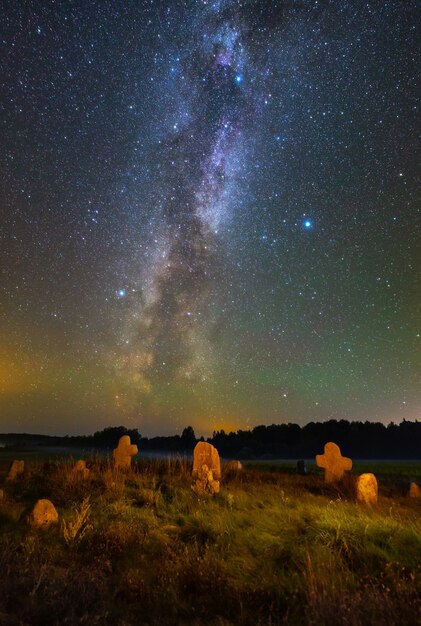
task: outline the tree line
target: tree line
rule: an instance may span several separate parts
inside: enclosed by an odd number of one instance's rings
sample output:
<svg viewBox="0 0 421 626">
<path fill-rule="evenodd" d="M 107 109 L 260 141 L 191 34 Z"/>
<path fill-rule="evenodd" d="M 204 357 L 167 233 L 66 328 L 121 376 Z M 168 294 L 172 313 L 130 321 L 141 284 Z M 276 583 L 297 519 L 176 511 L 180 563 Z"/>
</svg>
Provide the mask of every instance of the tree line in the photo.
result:
<svg viewBox="0 0 421 626">
<path fill-rule="evenodd" d="M 303 426 L 291 423 L 284 424 L 261 425 L 249 430 L 242 430 L 227 433 L 223 430 L 215 431 L 212 436 L 206 440 L 217 448 L 222 457 L 243 459 L 310 458 L 323 451 L 324 444 L 331 440 L 339 445 L 343 454 L 355 458 L 421 459 L 421 422 L 412 422 L 404 420 L 399 424 L 391 423 L 386 426 L 380 422 L 333 420 L 324 422 L 311 422 Z M 143 437 L 137 429 L 128 429 L 123 426 L 106 428 L 91 435 L 58 437 L 41 435 L 15 434 L 0 435 L 0 441 L 5 445 L 41 445 L 91 448 L 96 449 L 113 449 L 122 435 L 129 435 L 132 442 L 138 445 L 140 451 L 170 453 L 191 453 L 196 443 L 204 438 L 197 439 L 194 430 L 191 426 L 184 428 L 181 435 L 161 436 L 151 438 Z"/>
</svg>

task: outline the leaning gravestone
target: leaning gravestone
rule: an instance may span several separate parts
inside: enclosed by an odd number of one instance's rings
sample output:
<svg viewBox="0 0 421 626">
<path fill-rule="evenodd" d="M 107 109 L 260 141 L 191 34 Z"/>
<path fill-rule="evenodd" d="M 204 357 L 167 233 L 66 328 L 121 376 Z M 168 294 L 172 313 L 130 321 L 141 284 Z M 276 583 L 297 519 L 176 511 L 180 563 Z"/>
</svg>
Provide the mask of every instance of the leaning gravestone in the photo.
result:
<svg viewBox="0 0 421 626">
<path fill-rule="evenodd" d="M 115 468 L 126 469 L 130 468 L 131 464 L 131 457 L 138 453 L 138 449 L 137 445 L 131 443 L 130 437 L 127 435 L 123 435 L 120 439 L 117 448 L 113 450 L 113 454 L 115 466 Z"/>
<path fill-rule="evenodd" d="M 356 493 L 357 501 L 362 502 L 368 504 L 376 504 L 378 497 L 378 487 L 377 480 L 374 474 L 370 473 L 365 473 L 358 476 L 356 483 Z"/>
<path fill-rule="evenodd" d="M 8 475 L 6 479 L 7 481 L 11 482 L 15 480 L 18 476 L 23 474 L 24 472 L 24 461 L 22 460 L 13 460 L 10 467 Z"/>
<path fill-rule="evenodd" d="M 37 528 L 48 528 L 52 524 L 56 524 L 58 521 L 58 513 L 52 502 L 46 499 L 39 499 L 36 503 L 33 509 L 28 518 L 28 522 L 30 526 Z"/>
<path fill-rule="evenodd" d="M 191 475 L 195 478 L 198 477 L 200 469 L 205 465 L 207 466 L 208 470 L 212 471 L 213 477 L 218 481 L 221 477 L 221 473 L 219 453 L 215 447 L 206 442 L 198 442 L 194 449 L 193 471 Z"/>
<path fill-rule="evenodd" d="M 408 493 L 408 497 L 413 498 L 421 498 L 421 488 L 417 483 L 413 482 L 410 485 L 409 491 Z"/>
<path fill-rule="evenodd" d="M 342 457 L 339 446 L 332 442 L 327 442 L 324 447 L 324 455 L 316 455 L 316 462 L 317 466 L 325 470 L 325 482 L 329 483 L 340 480 L 343 476 L 345 471 L 352 469 L 352 460 L 346 457 Z"/>
</svg>

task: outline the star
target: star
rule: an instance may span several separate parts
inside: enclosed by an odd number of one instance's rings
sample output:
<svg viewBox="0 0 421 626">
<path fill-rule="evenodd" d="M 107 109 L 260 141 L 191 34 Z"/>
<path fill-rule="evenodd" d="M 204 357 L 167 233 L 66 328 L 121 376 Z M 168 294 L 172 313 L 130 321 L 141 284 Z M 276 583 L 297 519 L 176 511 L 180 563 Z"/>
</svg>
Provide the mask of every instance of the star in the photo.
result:
<svg viewBox="0 0 421 626">
<path fill-rule="evenodd" d="M 60 432 L 78 431 L 72 416 L 79 415 L 86 431 L 134 417 L 147 435 L 169 433 L 190 423 L 206 436 L 219 416 L 232 414 L 238 426 L 334 418 L 391 421 L 396 418 L 414 418 L 421 410 L 417 344 L 421 341 L 416 302 L 421 301 L 419 251 L 419 176 L 414 155 L 420 97 L 415 87 L 418 70 L 414 53 L 419 12 L 414 0 L 400 0 L 352 2 L 339 0 L 323 11 L 320 2 L 299 3 L 228 0 L 171 3 L 115 0 L 111 11 L 98 2 L 54 3 L 54 12 L 35 0 L 6 3 L 2 64 L 4 137 L 0 173 L 6 192 L 2 198 L 0 233 L 0 354 L 0 369 L 7 371 L 7 350 L 30 380 L 38 378 L 37 363 L 45 364 L 46 378 L 63 379 L 74 366 L 87 374 L 76 378 L 72 391 L 57 382 L 54 405 L 49 385 L 31 407 L 24 386 L 0 404 L 2 429 L 13 431 L 18 413 L 26 430 L 53 429 L 47 418 L 62 405 Z M 119 393 L 120 410 L 113 412 L 107 399 Z M 99 381 L 94 390 L 84 386 L 88 380 Z M 38 409 L 39 428 L 30 424 Z M 121 398 L 129 397 L 125 414 Z M 79 399 L 67 408 L 67 398 Z M 67 337 L 57 343 L 58 331 Z"/>
</svg>

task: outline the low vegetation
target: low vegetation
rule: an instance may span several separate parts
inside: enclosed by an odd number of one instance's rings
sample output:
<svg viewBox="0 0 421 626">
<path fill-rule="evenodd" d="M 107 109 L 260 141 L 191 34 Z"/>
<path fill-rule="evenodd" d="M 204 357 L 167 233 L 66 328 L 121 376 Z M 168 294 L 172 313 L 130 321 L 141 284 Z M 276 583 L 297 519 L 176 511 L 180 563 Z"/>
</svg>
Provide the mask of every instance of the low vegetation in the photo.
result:
<svg viewBox="0 0 421 626">
<path fill-rule="evenodd" d="M 31 464 L 21 478 L 5 485 L 0 515 L 0 624 L 15 625 L 95 624 L 127 626 L 132 624 L 241 625 L 271 624 L 358 625 L 416 624 L 420 618 L 421 502 L 404 497 L 407 484 L 398 465 L 375 469 L 379 480 L 379 503 L 375 508 L 354 503 L 352 475 L 336 487 L 324 484 L 320 475 L 298 476 L 282 465 L 247 468 L 240 473 L 223 474 L 220 494 L 202 499 L 191 490 L 191 462 L 181 459 L 137 461 L 128 473 L 116 472 L 106 460 L 94 459 L 88 463 L 92 471 L 86 479 L 73 473 L 71 460 Z M 44 531 L 30 529 L 25 520 L 36 499 L 49 498 L 59 510 L 60 523 Z"/>
</svg>

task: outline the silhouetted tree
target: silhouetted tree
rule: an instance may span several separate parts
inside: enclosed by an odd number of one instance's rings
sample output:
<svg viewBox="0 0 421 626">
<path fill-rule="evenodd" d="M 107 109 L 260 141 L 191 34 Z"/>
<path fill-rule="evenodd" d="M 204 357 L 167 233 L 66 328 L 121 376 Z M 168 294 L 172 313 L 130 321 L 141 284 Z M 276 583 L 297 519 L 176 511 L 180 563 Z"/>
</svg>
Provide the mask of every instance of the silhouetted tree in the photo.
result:
<svg viewBox="0 0 421 626">
<path fill-rule="evenodd" d="M 183 449 L 188 450 L 192 450 L 195 446 L 197 442 L 194 430 L 192 426 L 187 426 L 182 432 L 181 439 L 181 443 L 183 447 Z"/>
<path fill-rule="evenodd" d="M 251 430 L 226 433 L 224 430 L 216 431 L 206 440 L 214 445 L 222 456 L 234 458 L 310 458 L 322 452 L 324 444 L 332 440 L 340 446 L 343 454 L 352 458 L 379 458 L 412 459 L 417 460 L 421 458 L 421 421 L 411 422 L 404 420 L 399 424 L 390 423 L 387 427 L 381 423 L 339 420 L 330 420 L 326 422 L 311 422 L 302 427 L 293 423 L 284 424 L 260 425 Z M 142 438 L 137 429 L 128 429 L 124 426 L 110 427 L 89 436 L 70 436 L 60 437 L 26 434 L 0 434 L 0 441 L 5 445 L 25 445 L 31 443 L 42 445 L 57 445 L 108 448 L 115 448 L 121 435 L 129 435 L 132 441 L 142 450 L 169 452 L 191 451 L 197 442 L 193 427 L 187 426 L 182 432 L 181 436 Z"/>
</svg>

